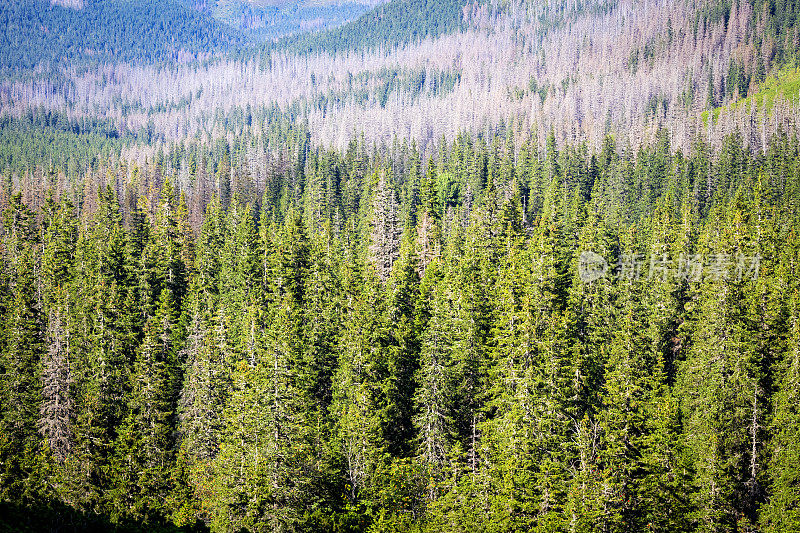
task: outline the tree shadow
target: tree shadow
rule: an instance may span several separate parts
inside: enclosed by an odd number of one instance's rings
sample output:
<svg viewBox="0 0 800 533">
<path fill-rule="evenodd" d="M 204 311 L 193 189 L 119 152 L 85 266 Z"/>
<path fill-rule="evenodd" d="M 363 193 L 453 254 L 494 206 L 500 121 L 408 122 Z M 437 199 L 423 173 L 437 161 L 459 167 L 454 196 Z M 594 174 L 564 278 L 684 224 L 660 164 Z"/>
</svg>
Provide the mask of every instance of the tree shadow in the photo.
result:
<svg viewBox="0 0 800 533">
<path fill-rule="evenodd" d="M 43 504 L 22 505 L 2 502 L 0 506 L 0 533 L 62 533 L 81 532 L 136 533 L 142 532 L 165 533 L 208 533 L 208 528 L 201 521 L 191 526 L 178 527 L 166 521 L 150 522 L 144 524 L 131 522 L 113 523 L 106 517 L 97 514 L 80 512 L 59 502 L 50 502 Z"/>
</svg>

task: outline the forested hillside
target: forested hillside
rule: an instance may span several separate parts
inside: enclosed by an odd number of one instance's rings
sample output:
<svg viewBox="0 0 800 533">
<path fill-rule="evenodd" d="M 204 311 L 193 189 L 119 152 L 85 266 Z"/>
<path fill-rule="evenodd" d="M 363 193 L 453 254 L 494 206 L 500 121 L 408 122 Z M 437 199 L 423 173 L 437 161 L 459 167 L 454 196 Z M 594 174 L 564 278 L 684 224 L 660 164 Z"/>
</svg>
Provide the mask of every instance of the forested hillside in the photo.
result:
<svg viewBox="0 0 800 533">
<path fill-rule="evenodd" d="M 47 195 L 34 213 L 18 193 L 6 201 L 2 245 L 2 428 L 0 486 L 7 521 L 42 527 L 181 527 L 201 522 L 214 531 L 330 530 L 528 531 L 789 531 L 797 529 L 798 388 L 800 155 L 796 138 L 777 137 L 764 155 L 752 156 L 732 137 L 717 156 L 702 148 L 685 156 L 673 154 L 665 130 L 654 147 L 630 154 L 608 139 L 600 153 L 590 156 L 585 146 L 514 146 L 511 131 L 488 140 L 467 136 L 440 146 L 426 164 L 414 146 L 372 152 L 356 141 L 344 153 L 311 148 L 303 131 L 285 134 L 285 168 L 271 176 L 263 195 L 246 195 L 241 159 L 226 151 L 215 173 L 220 192 L 210 194 L 198 232 L 194 233 L 186 191 L 176 189 L 177 171 L 167 157 L 146 168 L 117 166 L 105 169 L 91 204 Z M 586 252 L 599 255 L 609 265 L 603 277 L 586 276 Z M 151 194 L 117 193 L 125 176 Z"/>
<path fill-rule="evenodd" d="M 191 7 L 205 13 L 231 26 L 246 32 L 257 38 L 277 38 L 287 35 L 325 29 L 337 26 L 356 19 L 380 1 L 372 0 L 363 0 L 352 2 L 344 2 L 324 0 L 178 0 Z"/>
<path fill-rule="evenodd" d="M 322 33 L 304 35 L 297 40 L 280 43 L 298 52 L 316 54 L 323 52 L 331 53 L 370 49 L 390 49 L 396 46 L 409 44 L 428 37 L 434 38 L 440 35 L 454 32 L 464 27 L 462 10 L 467 3 L 463 0 L 395 0 L 382 5 L 353 22 L 338 29 Z"/>
<path fill-rule="evenodd" d="M 0 35 L 0 67 L 18 72 L 42 64 L 60 66 L 83 60 L 104 62 L 115 61 L 184 61 L 189 58 L 202 57 L 242 41 L 234 30 L 171 0 L 81 0 L 77 3 L 71 2 L 52 3 L 48 0 L 5 0 L 0 3 L 0 24 L 4 28 Z"/>
<path fill-rule="evenodd" d="M 800 57 L 800 13 L 796 2 L 779 0 L 388 1 L 336 28 L 331 21 L 354 5 L 190 0 L 0 0 L 0 474 L 0 531 L 640 532 L 800 533 Z M 314 24 L 298 10 L 329 9 Z M 272 39 L 292 25 L 304 21 L 299 35 Z"/>
<path fill-rule="evenodd" d="M 350 139 L 363 133 L 369 141 L 392 143 L 393 137 L 417 140 L 423 152 L 443 135 L 450 140 L 463 131 L 488 133 L 501 119 L 523 131 L 536 130 L 540 146 L 552 127 L 559 144 L 587 141 L 593 151 L 599 150 L 607 134 L 632 147 L 652 142 L 659 126 L 669 127 L 675 145 L 688 152 L 699 137 L 718 148 L 724 137 L 738 130 L 749 149 L 763 151 L 775 131 L 797 131 L 798 94 L 783 95 L 768 111 L 760 106 L 730 106 L 733 102 L 758 91 L 761 83 L 784 67 L 797 66 L 798 14 L 794 4 L 704 1 L 672 2 L 506 3 L 460 3 L 395 0 L 352 23 L 320 36 L 303 36 L 274 44 L 246 47 L 205 62 L 181 62 L 174 66 L 112 62 L 87 70 L 64 63 L 54 73 L 7 77 L 0 82 L 0 101 L 5 112 L 18 117 L 36 107 L 67 112 L 73 118 L 102 116 L 114 122 L 120 137 L 151 126 L 156 138 L 166 143 L 201 137 L 215 139 L 239 134 L 229 126 L 233 116 L 249 107 L 256 114 L 275 105 L 309 123 L 314 143 L 344 149 Z M 704 111 L 717 108 L 713 121 L 704 120 Z"/>
</svg>

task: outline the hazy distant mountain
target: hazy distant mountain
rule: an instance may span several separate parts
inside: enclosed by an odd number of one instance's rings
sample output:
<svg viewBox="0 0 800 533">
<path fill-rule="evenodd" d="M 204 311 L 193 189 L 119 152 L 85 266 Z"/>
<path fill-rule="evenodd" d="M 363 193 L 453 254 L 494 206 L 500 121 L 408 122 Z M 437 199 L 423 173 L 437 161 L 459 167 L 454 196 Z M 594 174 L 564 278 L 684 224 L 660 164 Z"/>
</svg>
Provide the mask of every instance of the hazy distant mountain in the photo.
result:
<svg viewBox="0 0 800 533">
<path fill-rule="evenodd" d="M 336 27 L 357 18 L 385 0 L 351 0 L 347 1 L 329 0 L 178 0 L 197 10 L 210 15 L 220 21 L 247 32 L 257 37 L 275 37 Z"/>
<path fill-rule="evenodd" d="M 597 148 L 610 133 L 636 144 L 653 136 L 661 126 L 673 127 L 673 143 L 689 149 L 701 130 L 706 141 L 718 144 L 726 132 L 739 128 L 751 146 L 767 144 L 767 126 L 777 128 L 775 120 L 758 129 L 754 109 L 734 103 L 756 93 L 768 77 L 796 64 L 798 7 L 778 3 L 771 11 L 764 0 L 754 0 L 730 5 L 721 0 L 700 0 L 677 4 L 593 0 L 589 2 L 516 2 L 509 5 L 461 0 L 391 0 L 340 26 L 271 42 L 274 36 L 326 25 L 330 19 L 308 19 L 303 9 L 344 9 L 344 5 L 310 7 L 310 1 L 268 5 L 272 0 L 249 2 L 242 0 L 84 0 L 80 10 L 54 6 L 47 0 L 0 4 L 0 28 L 5 24 L 0 62 L 7 66 L 29 65 L 38 58 L 95 57 L 115 63 L 113 75 L 79 72 L 62 73 L 71 82 L 7 88 L 9 107 L 24 109 L 36 101 L 56 106 L 68 101 L 74 114 L 119 116 L 119 135 L 147 128 L 155 136 L 172 142 L 210 131 L 238 109 L 263 109 L 274 104 L 292 108 L 312 125 L 316 141 L 344 146 L 352 131 L 363 131 L 372 141 L 414 137 L 421 144 L 462 131 L 484 131 L 509 120 L 542 136 L 552 129 L 557 141 L 582 140 Z M 213 61 L 164 71 L 160 60 L 213 57 Z M 132 70 L 116 62 L 139 62 Z M 240 20 L 238 29 L 222 20 Z M 776 108 L 788 117 L 782 102 Z"/>
<path fill-rule="evenodd" d="M 59 6 L 76 9 L 82 9 L 84 6 L 84 0 L 51 0 L 51 4 L 54 5 Z"/>
<path fill-rule="evenodd" d="M 229 52 L 246 43 L 254 43 L 283 36 L 333 28 L 357 19 L 370 10 L 377 0 L 356 0 L 352 2 L 332 2 L 328 0 L 254 0 L 20 0 L 0 3 L 0 54 L 0 68 L 28 68 L 43 62 L 83 59 L 137 61 L 183 60 L 224 51 Z"/>
</svg>

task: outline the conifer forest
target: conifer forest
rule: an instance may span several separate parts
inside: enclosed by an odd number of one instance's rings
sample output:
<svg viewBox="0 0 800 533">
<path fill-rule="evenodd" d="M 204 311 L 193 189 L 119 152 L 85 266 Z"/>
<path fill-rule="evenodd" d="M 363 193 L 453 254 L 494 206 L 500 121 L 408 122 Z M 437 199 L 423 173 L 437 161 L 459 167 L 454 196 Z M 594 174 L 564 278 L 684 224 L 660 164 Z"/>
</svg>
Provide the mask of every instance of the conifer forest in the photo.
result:
<svg viewBox="0 0 800 533">
<path fill-rule="evenodd" d="M 359 532 L 800 533 L 800 2 L 792 0 L 0 0 L 0 532 Z"/>
</svg>

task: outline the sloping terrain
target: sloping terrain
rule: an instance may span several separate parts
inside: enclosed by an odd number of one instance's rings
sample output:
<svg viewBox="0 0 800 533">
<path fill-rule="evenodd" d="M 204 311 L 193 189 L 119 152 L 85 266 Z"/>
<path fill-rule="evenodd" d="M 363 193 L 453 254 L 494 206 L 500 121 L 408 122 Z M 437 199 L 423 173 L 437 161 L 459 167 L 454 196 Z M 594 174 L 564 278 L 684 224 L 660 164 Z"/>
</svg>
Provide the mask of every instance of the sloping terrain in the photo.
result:
<svg viewBox="0 0 800 533">
<path fill-rule="evenodd" d="M 71 115 L 101 115 L 115 120 L 121 136 L 151 124 L 157 136 L 169 142 L 200 134 L 223 135 L 228 123 L 223 117 L 244 107 L 293 109 L 307 118 L 317 143 L 341 146 L 362 131 L 372 140 L 389 141 L 394 137 L 415 139 L 423 145 L 443 135 L 451 139 L 460 131 L 486 131 L 503 122 L 521 131 L 536 131 L 541 144 L 551 128 L 559 141 L 586 141 L 597 150 L 608 133 L 633 146 L 650 140 L 661 125 L 669 128 L 676 145 L 688 150 L 700 136 L 715 145 L 738 128 L 752 148 L 761 148 L 777 123 L 791 130 L 797 126 L 797 106 L 790 103 L 773 108 L 781 113 L 781 121 L 770 120 L 766 108 L 726 114 L 721 122 L 703 123 L 703 110 L 726 105 L 756 91 L 769 74 L 797 57 L 796 13 L 765 10 L 762 3 L 688 1 L 645 2 L 622 0 L 575 3 L 568 2 L 491 4 L 395 0 L 340 28 L 226 55 L 206 63 L 181 65 L 167 72 L 157 65 L 130 65 L 119 63 L 89 72 L 63 67 L 61 73 L 69 83 L 52 83 L 52 77 L 36 81 L 5 81 L 1 95 L 5 109 L 18 114 L 34 105 L 55 109 L 68 104 Z M 181 49 L 195 49 L 212 37 L 192 33 Z"/>
<path fill-rule="evenodd" d="M 335 29 L 265 40 L 281 16 L 331 5 L 231 1 L 28 0 L 2 7 L 0 99 L 0 531 L 219 532 L 247 531 L 628 533 L 634 531 L 777 533 L 800 530 L 800 190 L 798 6 L 795 0 L 641 0 L 467 1 L 392 0 Z"/>
<path fill-rule="evenodd" d="M 377 3 L 373 0 L 359 0 L 344 2 L 325 0 L 284 1 L 262 0 L 180 0 L 186 5 L 212 16 L 222 22 L 245 32 L 255 39 L 272 39 L 288 35 L 326 29 L 344 24 L 358 18 Z"/>
<path fill-rule="evenodd" d="M 189 58 L 204 57 L 242 43 L 242 38 L 235 30 L 203 14 L 171 0 L 86 0 L 56 4 L 46 0 L 20 0 L 0 3 L 0 66 L 17 71 L 45 63 L 65 64 L 85 59 L 101 61 L 151 62 L 185 60 Z"/>
</svg>

